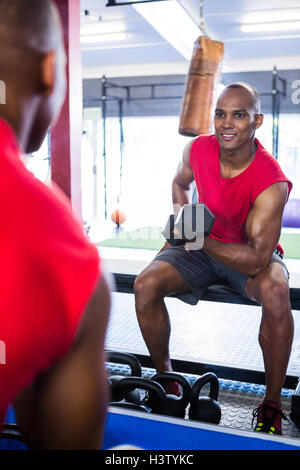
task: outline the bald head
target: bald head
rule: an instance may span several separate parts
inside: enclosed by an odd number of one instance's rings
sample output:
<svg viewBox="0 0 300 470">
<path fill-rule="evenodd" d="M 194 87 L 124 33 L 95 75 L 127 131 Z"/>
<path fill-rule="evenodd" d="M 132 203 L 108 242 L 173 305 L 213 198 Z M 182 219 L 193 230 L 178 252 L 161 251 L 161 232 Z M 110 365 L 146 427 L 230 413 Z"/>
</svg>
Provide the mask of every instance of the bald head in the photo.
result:
<svg viewBox="0 0 300 470">
<path fill-rule="evenodd" d="M 226 86 L 222 93 L 223 93 L 228 89 L 242 89 L 246 92 L 245 93 L 249 94 L 249 97 L 252 102 L 253 106 L 253 108 L 256 114 L 260 114 L 261 112 L 261 101 L 259 92 L 253 86 L 248 84 L 244 82 L 234 82 Z"/>
<path fill-rule="evenodd" d="M 0 0 L 0 44 L 4 47 L 14 46 L 32 50 L 43 53 L 47 52 L 52 49 L 56 49 L 60 44 L 62 36 L 59 17 L 56 9 L 50 0 Z"/>
<path fill-rule="evenodd" d="M 63 37 L 60 19 L 57 9 L 53 2 L 49 0 L 0 0 L 0 79 L 5 85 L 6 94 L 5 105 L 0 105 L 0 116 L 12 125 L 18 136 L 24 151 L 29 153 L 38 149 L 42 143 L 49 127 L 55 120 L 58 115 L 65 96 L 66 82 L 65 72 L 66 58 L 63 43 Z"/>
<path fill-rule="evenodd" d="M 264 116 L 260 111 L 260 97 L 258 91 L 253 87 L 243 82 L 236 82 L 230 84 L 224 88 L 217 101 L 216 105 L 214 121 L 215 131 L 216 136 L 223 154 L 231 155 L 243 148 L 246 149 L 250 147 L 251 151 L 249 155 L 253 153 L 255 149 L 255 131 L 262 125 Z"/>
</svg>

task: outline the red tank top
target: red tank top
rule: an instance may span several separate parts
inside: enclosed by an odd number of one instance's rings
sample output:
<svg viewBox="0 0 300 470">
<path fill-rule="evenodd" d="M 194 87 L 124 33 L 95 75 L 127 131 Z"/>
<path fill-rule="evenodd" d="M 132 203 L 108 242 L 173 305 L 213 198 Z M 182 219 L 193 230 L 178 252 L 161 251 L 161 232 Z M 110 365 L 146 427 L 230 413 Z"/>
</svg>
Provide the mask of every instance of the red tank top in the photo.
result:
<svg viewBox="0 0 300 470">
<path fill-rule="evenodd" d="M 25 167 L 16 137 L 10 126 L 0 118 L 0 196 L 1 218 L 0 243 L 1 255 L 0 288 L 0 428 L 8 406 L 22 389 L 32 382 L 40 372 L 47 369 L 64 355 L 71 346 L 84 311 L 94 290 L 102 275 L 101 262 L 97 249 L 85 236 L 81 224 L 74 218 L 69 202 L 59 189 L 49 188 L 32 175 Z"/>
<path fill-rule="evenodd" d="M 250 210 L 259 194 L 272 184 L 285 181 L 288 183 L 288 195 L 292 188 L 292 184 L 284 174 L 275 158 L 267 152 L 257 139 L 255 141 L 257 145 L 257 151 L 255 157 L 249 166 L 238 175 L 232 178 L 223 178 L 221 175 L 219 157 L 219 144 L 215 135 L 204 135 L 197 138 L 192 145 L 190 155 L 190 164 L 193 171 L 199 202 L 204 202 L 215 216 L 215 220 L 210 237 L 227 243 L 247 244 L 248 240 L 245 230 L 245 224 Z"/>
</svg>

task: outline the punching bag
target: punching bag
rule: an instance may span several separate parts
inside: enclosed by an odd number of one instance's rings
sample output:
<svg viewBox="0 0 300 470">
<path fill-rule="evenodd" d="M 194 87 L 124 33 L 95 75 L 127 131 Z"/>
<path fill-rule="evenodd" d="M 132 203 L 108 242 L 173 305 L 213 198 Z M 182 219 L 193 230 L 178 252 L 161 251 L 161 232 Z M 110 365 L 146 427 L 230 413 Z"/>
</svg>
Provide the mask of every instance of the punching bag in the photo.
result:
<svg viewBox="0 0 300 470">
<path fill-rule="evenodd" d="M 197 136 L 201 134 L 210 134 L 212 130 L 212 106 L 217 93 L 217 89 L 221 74 L 221 67 L 224 51 L 224 43 L 212 40 L 205 36 L 200 36 L 195 42 L 188 75 L 186 81 L 184 94 L 181 108 L 179 126 L 179 134 L 186 136 Z"/>
</svg>

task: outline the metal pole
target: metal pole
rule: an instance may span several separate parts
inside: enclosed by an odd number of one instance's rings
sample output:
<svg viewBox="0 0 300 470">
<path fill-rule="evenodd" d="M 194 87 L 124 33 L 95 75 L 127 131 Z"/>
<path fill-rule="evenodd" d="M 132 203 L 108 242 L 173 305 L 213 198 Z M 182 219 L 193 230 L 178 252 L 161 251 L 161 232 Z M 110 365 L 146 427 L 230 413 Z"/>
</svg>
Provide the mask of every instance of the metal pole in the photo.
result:
<svg viewBox="0 0 300 470">
<path fill-rule="evenodd" d="M 103 150 L 104 172 L 104 211 L 105 221 L 107 218 L 107 176 L 106 155 L 106 78 L 103 74 L 102 81 L 102 112 L 103 134 Z"/>
<path fill-rule="evenodd" d="M 123 148 L 124 142 L 123 123 L 123 100 L 119 100 L 119 116 L 120 136 L 120 185 L 119 190 L 118 203 L 120 204 L 122 188 L 122 183 L 123 163 Z"/>
<path fill-rule="evenodd" d="M 272 73 L 273 74 L 272 83 L 272 151 L 273 155 L 277 160 L 278 158 L 278 101 L 277 78 L 277 70 L 275 66 Z"/>
<path fill-rule="evenodd" d="M 92 149 L 93 147 L 93 180 L 94 184 L 93 189 L 93 218 L 95 219 L 97 218 L 98 208 L 98 177 L 97 179 L 98 171 L 97 167 L 98 155 L 98 141 L 97 137 L 98 125 L 97 121 L 93 120 L 92 132 L 93 138 L 92 143 L 93 141 Z"/>
</svg>

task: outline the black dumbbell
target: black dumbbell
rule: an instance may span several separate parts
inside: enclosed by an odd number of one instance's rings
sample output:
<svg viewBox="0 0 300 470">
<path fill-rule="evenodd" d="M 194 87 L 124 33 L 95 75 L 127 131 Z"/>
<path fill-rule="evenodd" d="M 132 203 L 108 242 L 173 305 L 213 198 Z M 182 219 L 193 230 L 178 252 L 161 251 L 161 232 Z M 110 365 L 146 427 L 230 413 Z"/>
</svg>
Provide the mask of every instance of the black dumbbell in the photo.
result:
<svg viewBox="0 0 300 470">
<path fill-rule="evenodd" d="M 217 376 L 214 374 L 209 372 L 200 377 L 194 384 L 192 388 L 192 394 L 189 411 L 189 418 L 192 420 L 202 421 L 212 423 L 219 424 L 221 417 L 221 409 L 219 403 L 217 402 L 219 391 L 219 382 Z M 202 388 L 208 383 L 210 384 L 210 389 L 209 396 L 199 396 Z"/>
<path fill-rule="evenodd" d="M 165 390 L 163 388 L 160 384 L 151 380 L 151 379 L 139 377 L 124 377 L 121 381 L 115 384 L 114 390 L 116 401 L 110 403 L 110 406 L 133 409 L 146 412 L 155 413 L 162 413 L 165 406 L 166 398 Z M 135 388 L 141 389 L 147 392 L 149 397 L 149 400 L 143 404 L 136 404 L 127 402 L 125 397 L 131 389 Z M 124 399 L 126 401 L 120 401 Z"/>
<path fill-rule="evenodd" d="M 159 383 L 163 385 L 169 382 L 176 381 L 181 386 L 182 390 L 182 395 L 178 396 L 170 394 L 166 394 L 165 406 L 161 414 L 172 416 L 184 418 L 186 408 L 190 401 L 191 397 L 191 387 L 188 381 L 181 375 L 176 373 L 170 372 L 160 372 L 153 376 L 152 380 Z"/>
<path fill-rule="evenodd" d="M 140 377 L 142 376 L 142 369 L 141 365 L 139 361 L 133 354 L 114 351 L 107 351 L 107 358 L 108 362 L 124 364 L 129 366 L 131 370 L 131 376 Z M 112 401 L 116 401 L 115 391 L 115 385 L 119 382 L 124 379 L 125 376 L 119 375 L 111 375 L 108 380 L 110 386 L 111 392 L 111 397 Z M 140 392 L 136 389 L 128 390 L 126 397 L 126 401 L 136 404 L 140 404 Z"/>
<path fill-rule="evenodd" d="M 187 243 L 193 243 L 206 237 L 210 234 L 212 228 L 214 223 L 215 217 L 205 204 L 201 203 L 194 203 L 192 204 L 186 204 L 182 206 L 176 218 L 174 214 L 170 215 L 166 225 L 162 232 L 161 232 L 165 239 L 173 246 L 183 245 Z"/>
</svg>

